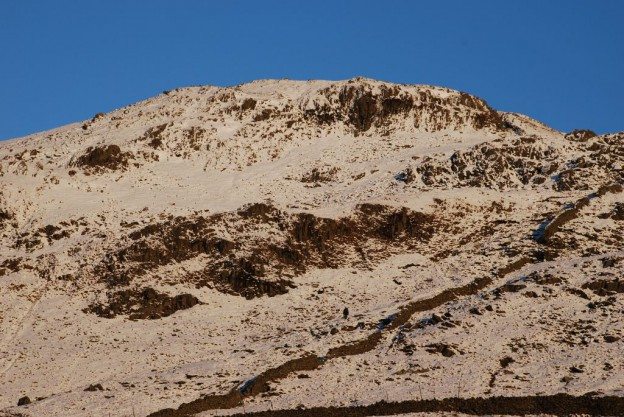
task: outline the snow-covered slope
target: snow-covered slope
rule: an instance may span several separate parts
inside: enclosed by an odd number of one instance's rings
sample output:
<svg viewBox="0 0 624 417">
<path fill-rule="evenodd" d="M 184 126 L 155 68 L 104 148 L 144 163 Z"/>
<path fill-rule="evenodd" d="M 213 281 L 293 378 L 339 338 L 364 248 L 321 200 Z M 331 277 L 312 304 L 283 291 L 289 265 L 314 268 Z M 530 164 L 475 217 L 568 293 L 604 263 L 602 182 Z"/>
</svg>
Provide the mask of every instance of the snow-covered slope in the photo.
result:
<svg viewBox="0 0 624 417">
<path fill-rule="evenodd" d="M 441 87 L 393 84 L 360 78 L 341 82 L 265 80 L 228 88 L 206 87 L 181 88 L 89 120 L 0 144 L 0 406 L 6 415 L 58 416 L 121 415 L 186 415 L 363 404 L 421 399 L 566 394 L 624 395 L 624 284 L 619 280 L 624 269 L 624 134 L 596 135 L 583 129 L 566 135 L 521 114 L 498 112 L 476 97 Z M 31 404 L 15 406 L 26 395 Z"/>
</svg>

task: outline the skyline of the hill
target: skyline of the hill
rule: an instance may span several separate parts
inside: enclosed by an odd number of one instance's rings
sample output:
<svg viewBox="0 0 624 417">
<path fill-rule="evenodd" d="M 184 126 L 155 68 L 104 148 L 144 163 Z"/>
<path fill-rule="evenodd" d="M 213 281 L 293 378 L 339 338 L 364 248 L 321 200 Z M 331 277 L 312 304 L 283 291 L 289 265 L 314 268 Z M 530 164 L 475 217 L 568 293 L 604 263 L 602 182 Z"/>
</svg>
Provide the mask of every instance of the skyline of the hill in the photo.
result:
<svg viewBox="0 0 624 417">
<path fill-rule="evenodd" d="M 205 84 L 224 86 L 265 78 L 318 79 L 344 79 L 361 76 L 395 82 L 439 85 L 468 92 L 483 98 L 499 110 L 524 113 L 562 131 L 585 128 L 601 133 L 624 130 L 623 82 L 624 64 L 624 2 L 561 1 L 512 3 L 447 1 L 435 3 L 354 1 L 305 3 L 240 1 L 223 3 L 188 1 L 181 8 L 178 3 L 157 0 L 149 3 L 113 1 L 72 2 L 64 0 L 56 2 L 31 1 L 3 2 L 0 6 L 0 43 L 3 53 L 0 77 L 3 99 L 0 103 L 0 139 L 13 138 L 83 120 L 157 94 L 166 89 Z"/>
</svg>

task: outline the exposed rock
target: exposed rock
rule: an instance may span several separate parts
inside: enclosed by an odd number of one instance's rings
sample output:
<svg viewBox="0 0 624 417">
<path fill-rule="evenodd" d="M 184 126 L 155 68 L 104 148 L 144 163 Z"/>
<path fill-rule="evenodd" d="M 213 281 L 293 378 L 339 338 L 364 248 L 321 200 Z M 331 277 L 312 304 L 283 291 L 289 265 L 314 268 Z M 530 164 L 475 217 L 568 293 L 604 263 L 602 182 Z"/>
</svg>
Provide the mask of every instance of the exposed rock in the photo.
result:
<svg viewBox="0 0 624 417">
<path fill-rule="evenodd" d="M 134 158 L 130 152 L 123 153 L 118 145 L 104 145 L 97 147 L 91 147 L 87 148 L 86 152 L 77 159 L 75 163 L 76 166 L 89 170 L 107 169 L 112 170 L 125 169 L 128 165 L 128 160 Z"/>
<path fill-rule="evenodd" d="M 590 130 L 584 129 L 577 129 L 570 132 L 565 135 L 565 139 L 573 141 L 581 142 L 585 142 L 592 138 L 597 137 L 596 133 Z"/>
<path fill-rule="evenodd" d="M 340 88 L 329 87 L 320 93 L 333 105 L 315 103 L 314 107 L 305 111 L 305 116 L 321 124 L 333 124 L 341 122 L 352 128 L 355 134 L 361 134 L 370 131 L 374 128 L 384 134 L 388 134 L 399 127 L 411 123 L 413 127 L 430 131 L 437 131 L 462 125 L 480 129 L 506 130 L 507 125 L 496 111 L 492 109 L 482 100 L 464 93 L 442 98 L 428 90 L 422 90 L 415 94 L 404 90 L 399 86 L 384 86 L 374 87 L 363 79 L 355 79 Z"/>
<path fill-rule="evenodd" d="M 24 396 L 19 399 L 17 403 L 18 406 L 22 406 L 26 405 L 31 404 L 31 401 L 29 397 L 28 396 Z"/>
<path fill-rule="evenodd" d="M 585 284 L 583 284 L 582 288 L 592 290 L 596 295 L 603 296 L 608 296 L 617 293 L 624 293 L 624 281 L 622 281 L 618 278 L 612 280 L 602 279 L 598 279 Z"/>
<path fill-rule="evenodd" d="M 141 289 L 128 289 L 109 293 L 107 302 L 93 304 L 83 311 L 93 313 L 101 317 L 109 318 L 113 318 L 119 315 L 128 315 L 129 319 L 133 320 L 146 319 L 157 319 L 168 316 L 179 310 L 189 309 L 201 302 L 197 298 L 189 294 L 180 294 L 172 297 L 166 294 L 157 291 L 151 288 L 145 288 Z"/>
<path fill-rule="evenodd" d="M 334 167 L 333 168 L 325 169 L 314 168 L 309 172 L 303 175 L 300 181 L 306 183 L 323 183 L 330 182 L 334 181 L 338 168 Z"/>
<path fill-rule="evenodd" d="M 205 217 L 180 217 L 164 222 L 151 224 L 129 233 L 127 245 L 108 254 L 94 270 L 95 275 L 110 287 L 127 286 L 133 279 L 161 266 L 202 256 L 203 270 L 187 275 L 185 279 L 199 286 L 213 286 L 217 290 L 250 298 L 263 295 L 275 296 L 286 292 L 294 285 L 287 279 L 281 278 L 286 271 L 291 276 L 296 276 L 311 268 L 332 268 L 349 265 L 357 267 L 364 247 L 391 242 L 395 244 L 368 257 L 368 263 L 383 259 L 403 247 L 412 247 L 420 242 L 427 242 L 434 234 L 435 220 L 432 215 L 374 204 L 360 204 L 352 216 L 338 219 L 320 218 L 308 213 L 288 214 L 264 203 L 255 203 L 230 214 Z M 229 224 L 236 224 L 241 233 L 233 243 L 214 232 Z M 260 224 L 273 231 L 274 238 L 269 241 L 246 235 L 246 231 L 252 232 Z M 249 255 L 237 255 L 244 252 Z"/>
<path fill-rule="evenodd" d="M 248 98 L 244 100 L 241 106 L 241 109 L 242 111 L 251 110 L 255 109 L 257 102 L 257 101 L 251 98 Z"/>
<path fill-rule="evenodd" d="M 450 357 L 456 355 L 455 350 L 451 347 L 453 346 L 443 343 L 435 343 L 437 344 L 432 344 L 426 345 L 426 348 L 427 352 L 432 353 L 438 353 L 445 357 Z"/>
<path fill-rule="evenodd" d="M 506 356 L 499 361 L 502 368 L 507 368 L 510 364 L 515 362 L 514 359 L 508 356 Z"/>
</svg>

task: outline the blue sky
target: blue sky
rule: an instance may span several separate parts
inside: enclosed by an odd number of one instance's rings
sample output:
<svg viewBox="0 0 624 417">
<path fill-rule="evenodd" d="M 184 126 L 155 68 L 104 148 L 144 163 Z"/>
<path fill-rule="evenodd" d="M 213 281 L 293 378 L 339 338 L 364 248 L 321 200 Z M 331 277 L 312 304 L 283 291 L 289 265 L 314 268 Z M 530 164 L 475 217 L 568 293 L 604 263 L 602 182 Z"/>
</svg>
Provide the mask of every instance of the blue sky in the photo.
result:
<svg viewBox="0 0 624 417">
<path fill-rule="evenodd" d="M 624 130 L 624 0 L 444 1 L 270 1 L 61 0 L 5 0 L 0 2 L 0 139 L 16 137 L 88 118 L 97 112 L 108 111 L 176 87 L 205 84 L 225 86 L 261 78 L 340 79 L 362 76 L 403 83 L 423 83 L 447 86 L 481 96 L 497 109 L 525 113 L 561 130 L 589 128 L 601 133 Z"/>
</svg>

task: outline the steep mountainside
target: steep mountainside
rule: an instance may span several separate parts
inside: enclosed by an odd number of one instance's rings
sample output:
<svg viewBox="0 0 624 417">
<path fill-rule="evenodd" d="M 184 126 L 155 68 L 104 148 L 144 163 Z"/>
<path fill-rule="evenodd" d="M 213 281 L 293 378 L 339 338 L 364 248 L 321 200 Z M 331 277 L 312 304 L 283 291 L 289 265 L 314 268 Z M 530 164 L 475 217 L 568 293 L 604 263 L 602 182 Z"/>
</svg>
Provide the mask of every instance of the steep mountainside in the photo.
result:
<svg viewBox="0 0 624 417">
<path fill-rule="evenodd" d="M 624 195 L 624 133 L 601 135 L 583 129 L 564 134 L 523 115 L 496 111 L 480 98 L 441 87 L 393 84 L 358 78 L 342 82 L 265 80 L 228 88 L 206 87 L 181 88 L 83 122 L 0 144 L 0 416 L 191 416 L 278 410 L 292 417 L 305 408 L 310 416 L 420 412 L 592 414 L 618 415 L 624 394 Z"/>
</svg>

